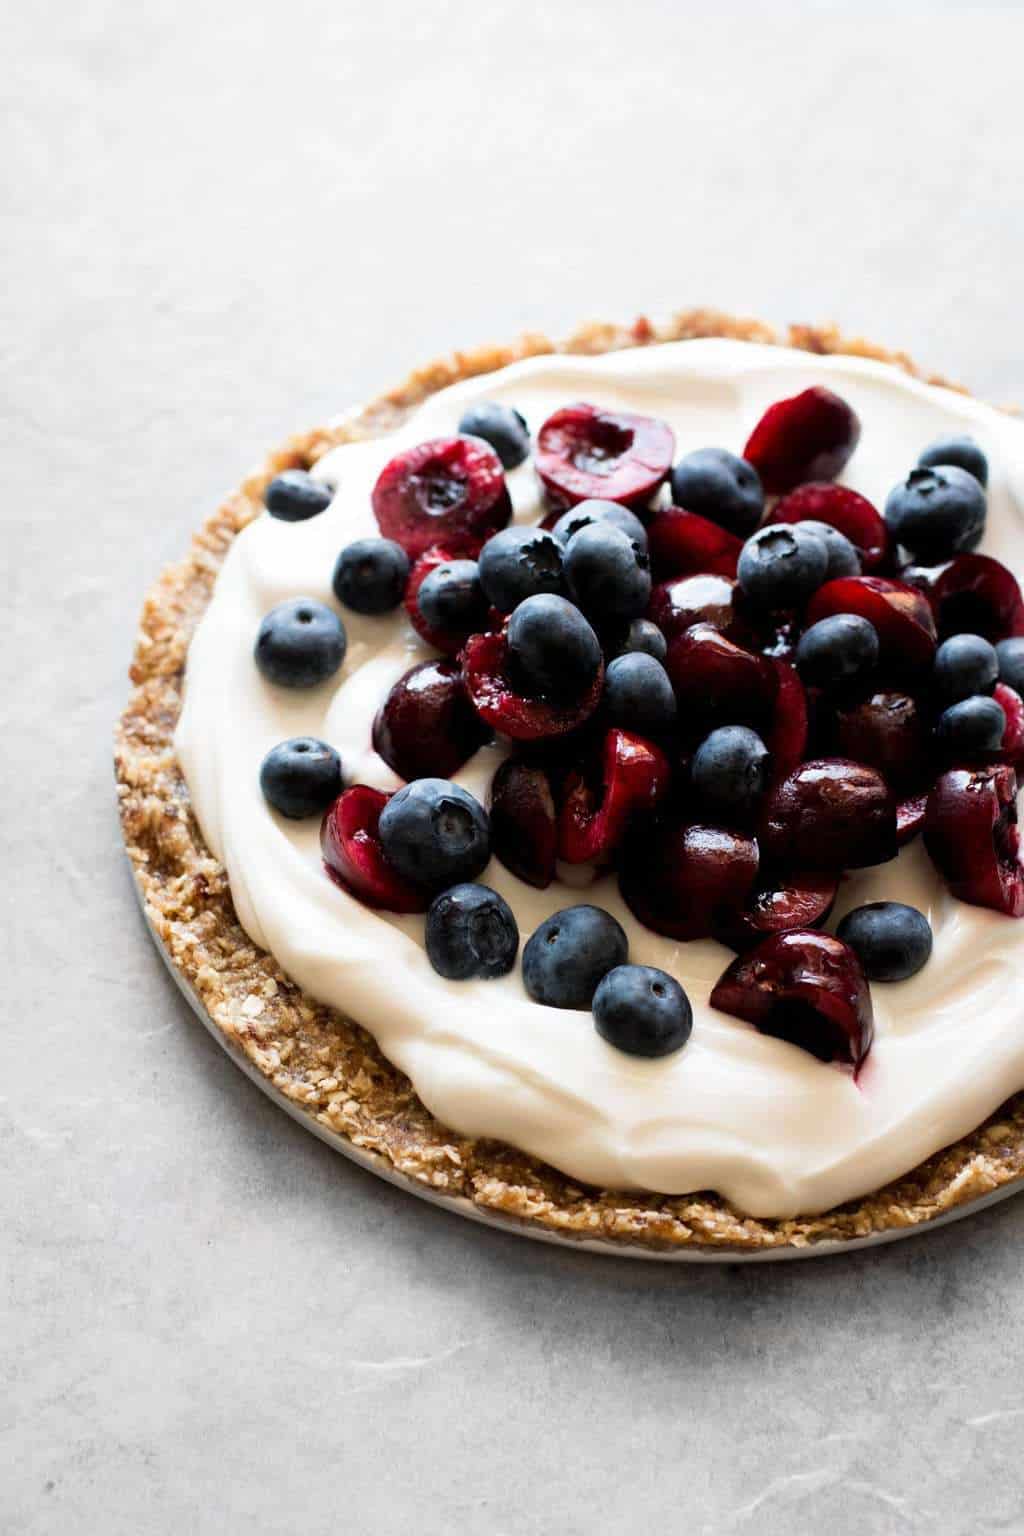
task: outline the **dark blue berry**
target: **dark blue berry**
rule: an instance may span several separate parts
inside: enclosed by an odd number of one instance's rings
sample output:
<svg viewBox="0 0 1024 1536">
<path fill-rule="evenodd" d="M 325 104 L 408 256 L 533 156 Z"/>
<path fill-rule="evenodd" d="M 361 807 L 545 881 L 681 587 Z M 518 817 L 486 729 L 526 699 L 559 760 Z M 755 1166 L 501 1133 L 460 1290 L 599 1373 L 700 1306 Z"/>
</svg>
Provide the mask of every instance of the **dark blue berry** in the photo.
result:
<svg viewBox="0 0 1024 1536">
<path fill-rule="evenodd" d="M 285 471 L 270 481 L 264 493 L 264 500 L 267 510 L 274 517 L 287 522 L 297 522 L 306 520 L 321 513 L 329 506 L 333 496 L 331 488 L 305 471 L 298 469 L 291 469 Z"/>
<path fill-rule="evenodd" d="M 563 553 L 561 544 L 551 532 L 535 527 L 509 527 L 496 534 L 484 545 L 479 558 L 479 576 L 484 591 L 491 604 L 503 613 L 509 613 L 526 598 L 543 593 L 558 594 L 564 591 L 562 569 Z"/>
<path fill-rule="evenodd" d="M 272 807 L 288 818 L 299 819 L 322 813 L 342 791 L 343 784 L 341 763 L 337 752 L 325 742 L 311 737 L 298 737 L 281 742 L 267 753 L 260 768 L 260 786 L 265 798 Z"/>
<path fill-rule="evenodd" d="M 513 611 L 507 627 L 508 660 L 513 682 L 525 693 L 545 695 L 557 701 L 574 702 L 581 698 L 593 684 L 601 666 L 602 656 L 601 647 L 594 630 L 577 608 L 565 599 L 554 595 L 543 594 L 527 599 Z"/>
<path fill-rule="evenodd" d="M 498 402 L 484 401 L 468 407 L 459 420 L 458 429 L 460 434 L 480 437 L 491 445 L 506 470 L 514 469 L 528 457 L 530 449 L 530 437 L 525 419 L 518 410 Z"/>
<path fill-rule="evenodd" d="M 999 703 L 993 698 L 985 696 L 972 696 L 950 706 L 940 715 L 936 729 L 938 739 L 951 755 L 962 754 L 969 756 L 983 755 L 998 751 L 1001 747 L 1006 725 L 1005 713 Z"/>
<path fill-rule="evenodd" d="M 770 754 L 764 742 L 756 732 L 744 726 L 730 725 L 713 730 L 698 747 L 691 764 L 691 781 L 698 796 L 707 807 L 726 816 L 748 816 L 756 806 L 767 787 L 770 769 Z"/>
<path fill-rule="evenodd" d="M 485 626 L 489 606 L 480 582 L 478 564 L 474 560 L 460 559 L 447 562 L 434 568 L 421 583 L 416 594 L 416 604 L 425 623 L 432 629 L 470 633 Z"/>
<path fill-rule="evenodd" d="M 803 520 L 799 526 L 813 533 L 824 542 L 828 559 L 825 580 L 831 580 L 843 577 L 860 575 L 862 571 L 862 564 L 860 556 L 856 548 L 848 538 L 832 525 L 816 520 Z"/>
<path fill-rule="evenodd" d="M 617 503 L 599 499 L 585 499 L 562 514 L 551 529 L 555 537 L 564 544 L 568 544 L 583 528 L 592 526 L 597 523 L 610 523 L 626 534 L 636 545 L 640 551 L 646 553 L 648 548 L 648 536 L 643 524 L 634 512 Z"/>
<path fill-rule="evenodd" d="M 760 477 L 752 465 L 724 449 L 704 448 L 692 452 L 681 459 L 671 472 L 672 501 L 681 508 L 709 519 L 740 537 L 746 537 L 757 525 L 764 511 L 764 494 Z"/>
<path fill-rule="evenodd" d="M 941 438 L 929 445 L 919 456 L 918 465 L 922 467 L 945 466 L 957 466 L 972 475 L 983 487 L 987 486 L 989 471 L 988 460 L 976 441 L 969 434 Z"/>
<path fill-rule="evenodd" d="M 434 970 L 448 979 L 463 980 L 478 978 L 491 979 L 508 973 L 514 965 L 519 945 L 519 931 L 512 909 L 497 892 L 481 884 L 463 883 L 443 892 L 434 899 L 427 913 L 425 935 L 426 951 Z"/>
<path fill-rule="evenodd" d="M 422 889 L 440 891 L 463 881 L 473 880 L 486 866 L 490 853 L 488 817 L 476 799 L 460 786 L 441 778 L 416 779 L 393 795 L 381 812 L 378 829 L 381 845 L 388 862 L 405 878 Z"/>
<path fill-rule="evenodd" d="M 389 539 L 367 537 L 356 541 L 344 548 L 339 555 L 333 572 L 332 587 L 340 603 L 354 611 L 367 616 L 393 611 L 403 598 L 410 567 L 408 556 L 399 544 Z"/>
<path fill-rule="evenodd" d="M 855 951 L 869 980 L 894 982 L 907 979 L 921 970 L 931 956 L 933 941 L 932 929 L 925 915 L 911 905 L 888 901 L 868 904 L 850 911 L 837 926 L 837 937 Z"/>
<path fill-rule="evenodd" d="M 750 537 L 743 546 L 739 557 L 737 573 L 741 588 L 754 605 L 763 609 L 778 609 L 801 606 L 826 579 L 828 556 L 824 542 L 802 524 L 791 525 L 779 524 L 766 526 Z"/>
<path fill-rule="evenodd" d="M 340 618 L 325 605 L 313 599 L 300 597 L 279 603 L 265 616 L 260 625 L 254 651 L 256 665 L 267 680 L 280 686 L 292 688 L 310 688 L 330 678 L 342 664 L 347 647 L 347 636 Z"/>
<path fill-rule="evenodd" d="M 854 614 L 842 613 L 825 618 L 810 626 L 800 638 L 796 655 L 796 664 L 802 680 L 809 685 L 824 688 L 835 687 L 867 675 L 877 666 L 880 647 L 877 631 L 871 622 Z"/>
<path fill-rule="evenodd" d="M 667 655 L 667 642 L 662 631 L 650 620 L 639 618 L 632 621 L 621 645 L 621 654 L 640 653 L 649 655 L 663 663 Z"/>
<path fill-rule="evenodd" d="M 527 991 L 534 1000 L 553 1007 L 583 1009 L 590 1008 L 597 985 L 609 971 L 625 963 L 628 957 L 628 939 L 620 924 L 607 911 L 584 903 L 556 912 L 538 927 L 525 946 L 522 961 L 523 980 Z"/>
<path fill-rule="evenodd" d="M 673 689 L 663 665 L 651 655 L 638 652 L 615 657 L 607 666 L 603 698 L 608 724 L 643 735 L 660 733 L 671 728 L 676 719 L 677 707 Z"/>
<path fill-rule="evenodd" d="M 996 649 L 1000 679 L 1024 697 L 1024 637 L 1013 637 L 998 642 Z"/>
<path fill-rule="evenodd" d="M 650 599 L 651 579 L 648 557 L 627 534 L 609 522 L 597 522 L 576 533 L 567 545 L 564 560 L 564 571 L 571 596 L 588 618 L 601 624 L 630 620 L 643 614 Z"/>
<path fill-rule="evenodd" d="M 955 465 L 913 469 L 907 479 L 891 491 L 885 505 L 884 516 L 893 538 L 918 560 L 926 564 L 940 563 L 976 544 L 986 526 L 986 493 L 973 474 Z"/>
<path fill-rule="evenodd" d="M 649 966 L 626 964 L 611 970 L 598 985 L 592 1003 L 594 1022 L 598 1033 L 606 1042 L 627 1054 L 650 1058 L 662 1057 L 678 1050 L 686 1044 L 692 1031 L 692 1010 L 688 997 L 678 982 L 664 971 Z"/>
<path fill-rule="evenodd" d="M 951 637 L 940 645 L 935 655 L 933 676 L 937 695 L 946 704 L 955 703 L 975 695 L 990 694 L 1000 675 L 1000 663 L 995 647 L 981 636 L 962 632 Z"/>
</svg>

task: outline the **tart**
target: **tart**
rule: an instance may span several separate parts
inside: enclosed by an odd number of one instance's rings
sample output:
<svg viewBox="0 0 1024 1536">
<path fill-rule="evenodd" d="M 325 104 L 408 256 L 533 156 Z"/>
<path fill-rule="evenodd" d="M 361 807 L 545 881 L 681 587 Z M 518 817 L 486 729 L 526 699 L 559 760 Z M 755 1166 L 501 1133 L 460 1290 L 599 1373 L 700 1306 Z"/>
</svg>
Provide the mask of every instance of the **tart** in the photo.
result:
<svg viewBox="0 0 1024 1536">
<path fill-rule="evenodd" d="M 934 459 L 915 472 L 953 506 L 940 537 L 918 525 L 921 478 L 881 517 L 855 474 L 861 418 L 846 398 L 881 389 L 904 424 L 970 420 L 995 441 L 998 416 L 920 378 L 909 359 L 827 332 L 795 327 L 782 344 L 766 326 L 696 311 L 662 326 L 590 327 L 559 346 L 537 337 L 440 362 L 345 422 L 290 441 L 219 510 L 147 598 L 116 755 L 123 833 L 149 920 L 167 956 L 228 1041 L 299 1110 L 409 1181 L 543 1232 L 643 1249 L 790 1250 L 922 1224 L 1017 1179 L 1024 1164 L 1024 1097 L 1000 1103 L 994 1080 L 1016 1087 L 1012 1013 L 1000 1020 L 998 1068 L 948 1044 L 970 999 L 971 921 L 999 926 L 980 948 L 993 974 L 1010 969 L 1022 896 L 1013 814 L 1024 711 L 1006 679 L 937 711 L 936 646 L 968 633 L 990 647 L 1021 632 L 1017 581 L 982 536 L 984 498 Z M 561 595 L 539 588 L 545 619 L 532 638 L 474 588 L 482 553 L 520 511 L 513 476 L 530 476 L 530 522 L 557 525 L 597 493 L 640 522 L 654 590 L 602 586 L 603 560 L 639 539 L 576 528 L 572 593 L 594 616 L 600 654 L 587 672 L 587 641 L 564 679 L 527 687 L 517 670 L 551 632 Z M 855 945 L 873 943 L 863 898 L 903 893 L 904 862 L 914 884 L 929 868 L 929 910 L 965 901 L 967 946 L 937 948 L 916 986 L 915 1021 L 936 1014 L 930 1092 L 873 1136 L 870 1114 L 928 1030 L 900 1030 L 901 1006 L 881 1005 Z M 627 992 L 602 993 L 625 954 L 614 931 L 597 924 L 610 962 L 595 988 L 593 1031 L 575 1001 L 560 1016 L 528 962 L 530 944 L 553 913 L 565 863 L 591 874 L 573 911 L 599 910 L 627 939 L 633 971 L 684 975 L 697 1018 L 639 1032 Z M 448 778 L 485 756 L 492 863 L 468 808 L 460 864 L 393 829 L 421 825 L 406 790 Z M 639 732 L 604 719 L 616 686 L 631 707 L 656 707 L 614 679 L 648 642 L 634 624 L 664 641 L 663 670 L 684 723 L 702 709 L 700 740 L 662 719 Z M 492 970 L 462 982 L 452 933 L 472 918 L 481 878 L 514 920 L 527 891 L 548 904 L 522 933 L 525 993 L 511 1002 L 505 913 L 486 909 Z M 354 494 L 362 474 L 378 532 L 399 552 L 363 580 L 356 556 L 334 572 L 310 562 L 338 498 Z M 515 470 L 516 426 L 457 432 L 459 413 L 538 375 L 545 385 L 529 463 Z M 727 449 L 743 458 L 725 493 L 710 494 L 722 462 L 696 463 L 705 398 L 726 392 L 743 379 Z M 742 728 L 765 749 L 756 802 L 728 817 L 712 801 L 743 742 L 709 738 Z M 299 741 L 331 800 L 322 824 L 280 798 L 290 767 L 272 754 Z M 736 1136 L 746 1086 L 784 1082 L 791 1119 Z M 317 754 L 331 722 L 332 677 L 345 664 L 346 710 L 367 740 Z M 211 604 L 227 551 L 267 505 L 276 524 L 273 550 L 240 544 Z M 695 1190 L 675 1140 L 677 1115 L 688 1117 L 693 1169 L 715 1168 L 715 1191 Z M 487 1032 L 487 1004 L 450 1003 L 492 985 L 497 1026 L 476 1054 L 465 1031 Z M 683 403 L 696 419 L 682 459 L 664 419 Z M 224 787 L 245 784 L 249 820 L 221 824 Z M 368 638 L 415 635 L 399 674 Z M 822 1124 L 850 1143 L 816 1181 Z M 461 382 L 464 392 L 436 402 L 429 434 L 408 420 L 431 397 Z M 723 1117 L 715 1124 L 701 1062 L 716 1060 Z M 762 1006 L 765 984 L 786 992 L 789 1022 Z M 835 687 L 830 667 L 862 667 L 861 687 Z M 878 451 L 875 412 L 864 410 L 862 454 Z M 295 623 L 317 638 L 295 672 Z M 882 471 L 892 482 L 909 468 L 897 453 Z M 222 725 L 238 714 L 253 726 L 240 737 Z M 267 911 L 260 894 L 272 884 L 285 892 Z M 747 464 L 767 499 L 756 509 Z M 444 741 L 443 763 L 422 747 Z M 472 493 L 452 499 L 453 476 Z"/>
</svg>

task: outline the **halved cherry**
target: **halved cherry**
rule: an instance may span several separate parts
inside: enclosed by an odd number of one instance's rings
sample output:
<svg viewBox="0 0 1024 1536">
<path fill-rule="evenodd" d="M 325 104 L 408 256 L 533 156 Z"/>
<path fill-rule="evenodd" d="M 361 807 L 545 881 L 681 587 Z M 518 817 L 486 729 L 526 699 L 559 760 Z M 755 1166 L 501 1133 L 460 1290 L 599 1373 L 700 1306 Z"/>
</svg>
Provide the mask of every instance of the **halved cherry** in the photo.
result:
<svg viewBox="0 0 1024 1536">
<path fill-rule="evenodd" d="M 364 785 L 355 785 L 344 791 L 327 810 L 321 823 L 320 840 L 321 850 L 327 872 L 340 885 L 369 907 L 401 913 L 424 912 L 431 898 L 401 877 L 387 862 L 378 836 L 378 825 L 381 812 L 390 798 L 388 794 Z"/>
<path fill-rule="evenodd" d="M 425 642 L 447 656 L 456 657 L 468 637 L 468 633 L 434 629 L 423 618 L 417 602 L 419 590 L 428 575 L 451 560 L 465 558 L 463 554 L 453 553 L 450 549 L 440 546 L 433 546 L 420 556 L 413 566 L 408 579 L 404 599 L 404 606 L 412 626 Z M 500 627 L 501 615 L 494 614 L 495 621 Z"/>
<path fill-rule="evenodd" d="M 719 723 L 761 724 L 771 719 L 779 683 L 775 663 L 742 648 L 709 624 L 700 622 L 673 637 L 669 643 L 665 666 L 679 702 L 681 723 L 685 726 L 692 723 L 704 727 Z"/>
<path fill-rule="evenodd" d="M 929 795 L 925 792 L 905 798 L 897 805 L 897 843 L 902 848 L 923 830 Z"/>
<path fill-rule="evenodd" d="M 1017 803 L 1017 780 L 1012 766 L 999 764 L 986 767 L 951 769 L 940 777 L 929 797 L 924 828 L 925 847 L 953 895 L 964 902 L 985 907 L 1016 918 L 1024 917 L 1024 871 L 1021 866 Z"/>
<path fill-rule="evenodd" d="M 711 1006 L 753 1024 L 762 1033 L 792 1043 L 823 1061 L 841 1061 L 858 1070 L 870 1050 L 873 1037 L 873 1011 L 869 987 L 859 960 L 851 948 L 835 937 L 811 929 L 772 935 L 730 964 L 711 993 Z"/>
<path fill-rule="evenodd" d="M 856 548 L 861 558 L 863 572 L 868 575 L 881 567 L 888 554 L 888 533 L 881 515 L 867 498 L 847 487 L 826 481 L 801 485 L 778 502 L 765 521 L 769 523 L 796 523 L 809 520 L 826 523 L 845 536 Z"/>
<path fill-rule="evenodd" d="M 989 556 L 968 553 L 959 555 L 945 565 L 932 567 L 910 566 L 901 573 L 905 583 L 926 595 L 932 607 L 940 638 L 963 632 L 980 634 L 994 643 L 1005 638 L 1024 634 L 1024 603 L 1018 581 L 1001 562 Z"/>
<path fill-rule="evenodd" d="M 648 616 L 662 631 L 668 640 L 696 624 L 708 624 L 721 632 L 739 639 L 747 633 L 746 628 L 738 613 L 739 588 L 735 580 L 719 575 L 705 573 L 680 577 L 661 583 L 653 589 L 648 608 Z"/>
<path fill-rule="evenodd" d="M 843 613 L 855 614 L 870 621 L 878 633 L 883 669 L 899 674 L 923 670 L 931 665 L 936 647 L 936 628 L 931 606 L 922 593 L 905 582 L 877 576 L 839 577 L 824 584 L 813 596 L 807 611 L 808 627 L 824 618 Z"/>
<path fill-rule="evenodd" d="M 621 843 L 630 825 L 638 815 L 652 811 L 669 787 L 671 772 L 666 756 L 657 746 L 641 737 L 619 729 L 612 729 L 606 733 L 602 756 L 602 785 L 597 795 L 583 775 L 575 774 L 568 782 L 558 824 L 559 856 L 569 863 L 606 862 Z"/>
<path fill-rule="evenodd" d="M 805 688 L 796 670 L 787 661 L 776 659 L 773 663 L 776 680 L 776 689 L 770 725 L 764 738 L 771 755 L 773 780 L 777 782 L 798 766 L 805 756 L 809 733 L 808 701 Z"/>
<path fill-rule="evenodd" d="M 772 934 L 817 927 L 826 921 L 833 907 L 838 890 L 838 876 L 831 872 L 801 870 L 782 875 L 762 873 L 746 907 L 716 931 L 715 938 L 742 952 Z"/>
<path fill-rule="evenodd" d="M 658 822 L 627 844 L 625 862 L 619 879 L 622 896 L 639 921 L 656 932 L 682 941 L 709 937 L 744 909 L 758 873 L 758 847 L 754 839 L 738 831 L 687 822 Z"/>
<path fill-rule="evenodd" d="M 555 411 L 541 426 L 536 436 L 535 466 L 553 505 L 565 508 L 590 498 L 615 501 L 631 507 L 645 507 L 667 475 L 674 456 L 675 441 L 673 432 L 666 422 L 639 414 L 612 410 L 581 402 Z"/>
<path fill-rule="evenodd" d="M 934 742 L 929 721 L 918 700 L 900 691 L 879 690 L 857 700 L 842 700 L 835 706 L 832 734 L 833 747 L 839 755 L 865 763 L 877 769 L 898 794 L 923 786 L 933 771 Z"/>
<path fill-rule="evenodd" d="M 875 769 L 846 759 L 826 758 L 804 762 L 775 785 L 764 803 L 758 833 L 763 857 L 779 865 L 830 870 L 864 867 L 888 861 L 896 856 L 896 803 L 885 781 Z"/>
<path fill-rule="evenodd" d="M 814 386 L 794 396 L 777 402 L 768 408 L 749 437 L 742 456 L 757 469 L 766 492 L 781 494 L 804 482 L 832 480 L 839 474 L 851 456 L 859 440 L 861 429 L 859 419 L 845 400 L 823 386 Z"/>
<path fill-rule="evenodd" d="M 557 852 L 557 814 L 549 776 L 542 767 L 509 758 L 500 767 L 492 780 L 490 814 L 491 850 L 511 872 L 530 885 L 544 889 L 555 879 Z"/>
<path fill-rule="evenodd" d="M 393 685 L 375 717 L 372 735 L 374 749 L 394 771 L 407 780 L 432 776 L 450 779 L 491 735 L 470 702 L 458 663 L 447 659 L 432 659 L 412 667 Z"/>
<path fill-rule="evenodd" d="M 673 506 L 656 513 L 648 528 L 649 553 L 655 578 L 659 581 L 683 575 L 708 573 L 735 579 L 742 540 L 708 519 L 678 507 Z"/>
<path fill-rule="evenodd" d="M 1024 701 L 1016 691 L 1007 684 L 1000 682 L 995 685 L 993 696 L 1002 708 L 1006 719 L 1006 723 L 1000 756 L 1000 760 L 1009 764 L 1019 772 L 1024 765 Z"/>
<path fill-rule="evenodd" d="M 435 544 L 443 544 L 450 554 L 475 553 L 486 539 L 509 523 L 512 508 L 502 465 L 495 451 L 480 438 L 466 436 L 433 439 L 398 453 L 382 470 L 372 492 L 372 507 L 382 535 L 397 541 L 414 560 Z"/>
<path fill-rule="evenodd" d="M 564 735 L 578 728 L 594 713 L 601 699 L 605 667 L 600 666 L 594 681 L 584 695 L 570 704 L 556 704 L 543 698 L 531 698 L 517 692 L 509 676 L 507 665 L 508 649 L 506 636 L 501 632 L 469 637 L 461 654 L 463 674 L 469 696 L 480 718 L 495 731 L 514 740 L 533 741 Z"/>
</svg>

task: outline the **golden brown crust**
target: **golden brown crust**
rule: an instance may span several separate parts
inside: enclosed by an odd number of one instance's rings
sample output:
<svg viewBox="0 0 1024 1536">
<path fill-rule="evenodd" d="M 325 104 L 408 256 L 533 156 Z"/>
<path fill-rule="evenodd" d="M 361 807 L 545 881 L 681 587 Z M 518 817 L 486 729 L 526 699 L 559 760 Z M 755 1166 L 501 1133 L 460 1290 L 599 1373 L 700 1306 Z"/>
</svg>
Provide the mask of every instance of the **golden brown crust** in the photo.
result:
<svg viewBox="0 0 1024 1536">
<path fill-rule="evenodd" d="M 186 649 L 232 537 L 261 510 L 266 481 L 287 466 L 309 466 L 336 444 L 386 432 L 433 392 L 466 377 L 493 371 L 523 357 L 556 351 L 591 354 L 700 336 L 719 336 L 770 344 L 781 340 L 767 325 L 698 309 L 656 325 L 641 317 L 631 326 L 588 325 L 558 345 L 532 334 L 509 346 L 458 353 L 418 371 L 351 419 L 289 440 L 197 532 L 186 561 L 165 571 L 146 598 L 131 674 L 134 690 L 117 729 L 115 760 L 123 834 L 147 915 L 173 966 L 191 986 L 225 1037 L 281 1094 L 327 1129 L 383 1159 L 397 1174 L 439 1193 L 465 1197 L 482 1209 L 566 1237 L 610 1240 L 643 1249 L 765 1250 L 862 1237 L 929 1221 L 1024 1174 L 1024 1094 L 1015 1096 L 980 1128 L 881 1191 L 819 1216 L 766 1221 L 743 1216 L 714 1194 L 670 1198 L 584 1189 L 546 1165 L 503 1145 L 457 1136 L 424 1109 L 407 1079 L 384 1058 L 368 1032 L 303 994 L 269 955 L 255 948 L 238 924 L 223 868 L 204 846 L 173 751 Z M 908 357 L 820 328 L 794 326 L 781 342 L 812 352 L 853 354 L 879 359 L 924 378 Z"/>
</svg>

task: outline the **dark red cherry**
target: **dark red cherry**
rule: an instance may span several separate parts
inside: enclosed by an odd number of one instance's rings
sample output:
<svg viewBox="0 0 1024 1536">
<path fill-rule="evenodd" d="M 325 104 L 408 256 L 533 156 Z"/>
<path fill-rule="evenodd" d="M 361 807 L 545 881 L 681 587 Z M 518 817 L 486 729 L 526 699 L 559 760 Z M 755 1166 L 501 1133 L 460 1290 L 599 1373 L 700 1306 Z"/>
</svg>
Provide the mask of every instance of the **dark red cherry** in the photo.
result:
<svg viewBox="0 0 1024 1536">
<path fill-rule="evenodd" d="M 742 540 L 704 517 L 674 506 L 658 512 L 648 527 L 649 554 L 655 581 L 662 581 L 683 575 L 712 574 L 734 579 Z"/>
<path fill-rule="evenodd" d="M 846 759 L 826 758 L 807 761 L 787 775 L 769 793 L 762 812 L 758 835 L 763 858 L 784 866 L 831 870 L 863 867 L 888 861 L 896 855 L 896 803 L 883 777 L 873 768 Z"/>
<path fill-rule="evenodd" d="M 740 832 L 690 822 L 655 823 L 644 835 L 627 842 L 620 886 L 625 901 L 639 921 L 655 932 L 680 940 L 707 938 L 736 916 L 745 907 L 758 872 L 758 850 L 756 841 Z"/>
<path fill-rule="evenodd" d="M 679 702 L 680 722 L 684 727 L 692 724 L 701 728 L 715 724 L 763 724 L 771 719 L 778 686 L 778 675 L 773 662 L 742 648 L 710 625 L 701 622 L 670 639 L 665 666 Z"/>
<path fill-rule="evenodd" d="M 940 638 L 944 639 L 956 633 L 977 633 L 994 643 L 1009 637 L 1024 634 L 1024 603 L 1018 581 L 1001 562 L 989 556 L 971 553 L 958 555 L 947 564 L 933 567 L 910 566 L 902 571 L 905 582 L 926 595 L 933 610 Z"/>
<path fill-rule="evenodd" d="M 897 843 L 902 848 L 921 832 L 924 825 L 928 800 L 928 793 L 920 793 L 900 801 L 897 807 Z"/>
<path fill-rule="evenodd" d="M 840 1061 L 858 1070 L 870 1050 L 873 1037 L 873 1013 L 870 992 L 861 964 L 852 949 L 835 937 L 811 929 L 772 935 L 731 963 L 711 993 L 711 1006 L 755 1025 L 763 1033 L 798 1046 L 823 1061 Z"/>
<path fill-rule="evenodd" d="M 1008 764 L 977 768 L 954 768 L 940 776 L 928 800 L 924 830 L 925 848 L 955 897 L 967 903 L 986 907 L 1016 918 L 1024 917 L 1024 872 L 1021 867 L 1017 804 L 1017 780 L 1013 769 Z"/>
<path fill-rule="evenodd" d="M 808 694 L 794 667 L 784 660 L 775 660 L 773 664 L 776 681 L 776 689 L 770 725 L 764 739 L 771 755 L 773 779 L 776 782 L 798 766 L 806 754 L 809 734 Z"/>
<path fill-rule="evenodd" d="M 550 780 L 544 768 L 509 758 L 501 765 L 494 777 L 491 790 L 490 823 L 492 853 L 516 876 L 535 888 L 545 888 L 555 879 L 557 852 L 557 815 Z"/>
<path fill-rule="evenodd" d="M 679 577 L 659 584 L 652 592 L 647 615 L 662 631 L 668 640 L 698 623 L 707 624 L 740 640 L 746 635 L 746 628 L 739 616 L 737 606 L 739 591 L 737 583 L 730 578 L 712 574 L 700 574 Z"/>
<path fill-rule="evenodd" d="M 570 776 L 559 818 L 559 856 L 569 863 L 607 862 L 621 843 L 632 823 L 637 817 L 652 810 L 667 792 L 671 776 L 668 760 L 658 747 L 641 737 L 619 729 L 607 731 L 603 747 L 601 785 L 597 794 L 582 774 Z"/>
<path fill-rule="evenodd" d="M 379 817 L 390 796 L 384 792 L 362 785 L 355 785 L 344 791 L 326 811 L 321 825 L 320 844 L 325 867 L 332 878 L 367 906 L 402 913 L 424 912 L 431 898 L 401 877 L 387 862 L 378 835 Z"/>
<path fill-rule="evenodd" d="M 853 453 L 860 436 L 860 421 L 845 400 L 823 386 L 814 386 L 769 407 L 748 439 L 743 456 L 758 472 L 766 492 L 781 494 L 804 482 L 832 480 L 839 474 Z"/>
<path fill-rule="evenodd" d="M 871 574 L 882 566 L 888 554 L 888 536 L 884 519 L 868 499 L 849 488 L 828 481 L 801 485 L 777 504 L 765 520 L 769 523 L 796 523 L 806 521 L 816 521 L 828 524 L 846 537 L 859 553 L 864 574 Z"/>
<path fill-rule="evenodd" d="M 1003 710 L 1006 720 L 1001 752 L 1001 760 L 1009 764 L 1019 772 L 1024 766 L 1024 701 L 1014 688 L 1001 682 L 995 685 L 993 696 Z"/>
<path fill-rule="evenodd" d="M 716 932 L 715 938 L 739 951 L 745 950 L 772 934 L 817 927 L 826 921 L 833 907 L 838 890 L 838 877 L 832 872 L 805 870 L 782 875 L 762 874 L 746 906 Z"/>
<path fill-rule="evenodd" d="M 564 508 L 592 498 L 615 501 L 630 507 L 645 507 L 668 473 L 674 455 L 675 441 L 671 428 L 662 420 L 633 413 L 604 409 L 584 402 L 558 409 L 541 426 L 536 436 L 535 466 L 552 504 Z"/>
<path fill-rule="evenodd" d="M 930 604 L 923 595 L 905 582 L 875 576 L 840 577 L 823 585 L 812 597 L 806 616 L 808 627 L 824 618 L 843 613 L 852 613 L 868 620 L 874 625 L 879 637 L 882 669 L 895 674 L 912 674 L 930 667 L 936 647 L 936 627 Z"/>
<path fill-rule="evenodd" d="M 511 503 L 499 457 L 487 443 L 476 437 L 458 436 L 431 440 L 399 453 L 383 468 L 372 492 L 373 510 L 382 535 L 399 543 L 414 561 L 433 545 L 443 544 L 450 554 L 476 554 L 484 541 L 507 524 L 511 515 Z"/>
<path fill-rule="evenodd" d="M 468 694 L 480 718 L 492 729 L 513 740 L 534 741 L 564 735 L 578 728 L 594 713 L 601 699 L 605 667 L 600 666 L 592 684 L 581 698 L 562 705 L 542 698 L 529 698 L 517 692 L 510 679 L 507 666 L 507 641 L 504 634 L 491 633 L 470 637 L 461 654 L 462 668 Z"/>
<path fill-rule="evenodd" d="M 491 735 L 474 709 L 467 694 L 459 665 L 452 660 L 429 660 L 411 668 L 392 687 L 379 710 L 373 725 L 373 744 L 376 751 L 392 769 L 407 781 L 422 777 L 451 778 Z"/>
<path fill-rule="evenodd" d="M 835 751 L 840 755 L 866 764 L 878 770 L 897 794 L 908 792 L 926 782 L 933 769 L 934 744 L 929 721 L 916 699 L 905 693 L 894 691 L 879 691 L 859 700 L 841 702 L 834 710 L 832 737 Z"/>
</svg>

